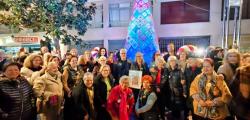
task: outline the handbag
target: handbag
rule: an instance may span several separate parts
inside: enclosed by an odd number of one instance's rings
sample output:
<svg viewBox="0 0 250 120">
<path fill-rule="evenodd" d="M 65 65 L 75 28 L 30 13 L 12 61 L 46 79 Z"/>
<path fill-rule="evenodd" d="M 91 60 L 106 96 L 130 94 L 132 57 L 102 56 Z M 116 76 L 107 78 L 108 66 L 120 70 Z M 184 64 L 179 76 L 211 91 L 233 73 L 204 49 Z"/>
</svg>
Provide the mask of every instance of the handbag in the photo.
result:
<svg viewBox="0 0 250 120">
<path fill-rule="evenodd" d="M 50 96 L 49 100 L 49 104 L 52 106 L 54 106 L 58 105 L 58 96 L 56 95 L 52 95 L 54 96 Z"/>
</svg>

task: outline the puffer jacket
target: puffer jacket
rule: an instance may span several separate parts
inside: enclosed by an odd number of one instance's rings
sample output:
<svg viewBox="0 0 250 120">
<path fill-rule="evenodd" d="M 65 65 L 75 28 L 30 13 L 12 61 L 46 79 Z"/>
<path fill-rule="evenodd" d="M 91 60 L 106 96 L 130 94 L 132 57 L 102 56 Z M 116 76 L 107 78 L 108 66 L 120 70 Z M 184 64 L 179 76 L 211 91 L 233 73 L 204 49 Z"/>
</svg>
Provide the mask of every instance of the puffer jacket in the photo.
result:
<svg viewBox="0 0 250 120">
<path fill-rule="evenodd" d="M 32 93 L 32 89 L 30 85 L 27 80 L 23 77 L 19 77 L 15 80 L 10 80 L 6 77 L 4 75 L 0 75 L 0 119 L 3 120 L 33 120 L 35 119 L 34 106 L 34 101 Z M 2 114 L 6 114 L 8 115 L 4 118 L 3 118 Z"/>
</svg>

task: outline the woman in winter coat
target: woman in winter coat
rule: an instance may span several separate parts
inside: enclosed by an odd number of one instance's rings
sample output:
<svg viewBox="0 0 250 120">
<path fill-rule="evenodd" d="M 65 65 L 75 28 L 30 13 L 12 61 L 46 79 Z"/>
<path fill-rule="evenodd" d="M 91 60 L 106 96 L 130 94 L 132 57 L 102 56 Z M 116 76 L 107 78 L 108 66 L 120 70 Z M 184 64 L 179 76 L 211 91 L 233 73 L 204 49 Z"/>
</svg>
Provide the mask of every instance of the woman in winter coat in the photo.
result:
<svg viewBox="0 0 250 120">
<path fill-rule="evenodd" d="M 168 103 L 170 103 L 170 89 L 168 81 L 168 71 L 166 67 L 166 63 L 163 57 L 160 56 L 156 58 L 154 68 L 151 68 L 151 74 L 153 78 L 153 84 L 155 85 L 156 89 L 156 93 L 158 100 L 157 98 L 157 103 L 159 107 L 160 113 L 161 118 L 164 119 L 166 110 L 169 109 Z"/>
<path fill-rule="evenodd" d="M 184 119 L 184 111 L 185 107 L 184 107 L 186 103 L 185 98 L 187 97 L 186 82 L 184 75 L 181 69 L 182 68 L 178 68 L 177 61 L 177 60 L 176 56 L 169 56 L 168 59 L 169 66 L 168 71 L 168 81 L 170 88 L 170 101 L 171 101 L 168 106 L 170 106 L 170 111 L 171 109 L 174 118 L 179 119 Z"/>
<path fill-rule="evenodd" d="M 77 60 L 79 59 L 75 56 L 72 56 L 69 60 L 69 64 L 66 68 L 65 66 L 62 77 L 63 86 L 65 95 L 64 94 L 65 99 L 64 108 L 64 120 L 69 120 L 73 119 L 71 118 L 74 112 L 73 110 L 73 106 L 74 102 L 71 96 L 72 96 L 72 91 L 76 85 L 77 86 L 79 83 L 81 79 L 82 81 L 83 76 L 83 72 L 81 68 L 77 65 Z"/>
<path fill-rule="evenodd" d="M 36 114 L 34 108 L 34 101 L 32 92 L 32 88 L 31 86 L 25 78 L 20 76 L 20 71 L 19 64 L 17 63 L 8 63 L 4 65 L 3 70 L 3 74 L 0 75 L 0 119 L 3 120 L 35 120 L 36 116 Z"/>
<path fill-rule="evenodd" d="M 43 67 L 43 60 L 42 56 L 39 55 L 35 53 L 32 53 L 34 54 L 30 54 L 24 61 L 23 66 L 21 69 L 20 74 L 25 77 L 32 86 L 33 86 L 33 82 L 35 78 L 40 77 L 43 73 L 44 75 L 45 67 L 44 65 Z"/>
<path fill-rule="evenodd" d="M 223 120 L 227 118 L 230 115 L 227 106 L 231 100 L 232 98 L 231 92 L 230 92 L 228 87 L 227 86 L 225 81 L 224 81 L 222 76 L 217 75 L 214 71 L 214 64 L 212 59 L 208 58 L 207 57 L 204 61 L 203 66 L 202 73 L 198 75 L 195 79 L 191 84 L 190 91 L 190 97 L 191 95 L 194 100 L 193 101 L 194 114 L 193 119 L 197 120 L 204 119 L 208 119 Z"/>
<path fill-rule="evenodd" d="M 62 79 L 61 74 L 58 70 L 58 64 L 54 62 L 49 62 L 47 67 L 46 70 L 45 74 L 40 77 L 36 79 L 35 78 L 33 89 L 35 94 L 37 98 L 37 111 L 40 112 L 40 119 L 43 120 L 57 120 L 61 119 L 60 114 L 61 116 L 61 109 L 63 101 L 63 87 L 61 79 Z"/>
<path fill-rule="evenodd" d="M 109 65 L 103 65 L 100 69 L 100 74 L 97 75 L 94 79 L 94 83 L 97 90 L 98 98 L 96 98 L 100 101 L 100 105 L 98 105 L 98 108 L 96 108 L 98 114 L 97 115 L 97 119 L 99 120 L 103 120 L 103 119 L 107 120 L 111 120 L 111 118 L 109 114 L 106 109 L 107 104 L 107 99 L 112 88 L 113 88 L 115 80 L 111 74 L 110 68 Z"/>
<path fill-rule="evenodd" d="M 132 91 L 129 87 L 129 82 L 130 78 L 127 76 L 125 75 L 121 77 L 119 81 L 120 84 L 114 87 L 111 91 L 108 98 L 107 103 L 107 109 L 110 114 L 112 118 L 112 120 L 130 120 L 130 117 L 134 108 L 134 99 Z"/>
</svg>

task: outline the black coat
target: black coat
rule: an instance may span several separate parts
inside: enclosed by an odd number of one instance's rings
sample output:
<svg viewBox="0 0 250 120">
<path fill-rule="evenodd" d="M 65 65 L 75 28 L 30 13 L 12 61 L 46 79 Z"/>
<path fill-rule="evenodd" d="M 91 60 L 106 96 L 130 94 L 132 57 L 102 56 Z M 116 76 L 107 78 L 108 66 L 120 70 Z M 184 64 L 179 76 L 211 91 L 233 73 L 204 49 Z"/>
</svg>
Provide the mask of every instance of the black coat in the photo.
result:
<svg viewBox="0 0 250 120">
<path fill-rule="evenodd" d="M 201 73 L 201 68 L 200 67 L 196 67 L 193 71 L 191 67 L 187 67 L 184 71 L 184 74 L 186 82 L 187 90 L 188 94 L 186 95 L 189 95 L 189 92 L 190 86 L 192 82 L 197 75 Z"/>
<path fill-rule="evenodd" d="M 168 72 L 169 73 L 167 68 L 163 68 L 161 71 L 161 77 L 160 84 L 156 84 L 156 79 L 158 72 L 151 72 L 151 76 L 153 77 L 153 85 L 157 88 L 164 89 L 165 90 L 169 90 L 168 76 Z M 155 67 L 155 70 L 158 71 L 158 69 L 159 68 Z"/>
<path fill-rule="evenodd" d="M 32 92 L 32 88 L 26 79 L 22 77 L 18 77 L 17 80 L 10 80 L 4 76 L 2 74 L 0 77 L 0 119 L 3 120 L 34 120 L 35 117 L 34 101 Z M 8 116 L 7 118 L 2 118 L 2 114 L 6 114 L 7 112 Z"/>
<path fill-rule="evenodd" d="M 170 93 L 171 95 L 170 88 L 168 78 L 168 70 L 167 68 L 163 68 L 161 71 L 161 77 L 160 84 L 158 84 L 156 83 L 156 79 L 158 72 L 151 72 L 151 74 L 153 78 L 153 82 L 152 86 L 154 90 L 155 87 L 155 89 L 160 88 L 160 93 L 156 92 L 157 96 L 157 103 L 161 113 L 161 115 L 165 115 L 165 107 L 170 108 L 170 96 L 171 98 Z M 156 71 L 159 71 L 157 70 L 159 69 L 155 68 Z"/>
<path fill-rule="evenodd" d="M 189 109 L 193 109 L 193 99 L 190 95 L 189 97 L 190 93 L 189 94 L 190 90 L 190 87 L 192 82 L 195 78 L 197 75 L 201 73 L 201 69 L 200 67 L 196 67 L 193 71 L 191 67 L 187 67 L 186 69 L 185 67 L 184 74 L 186 82 L 186 84 L 187 88 L 186 86 L 187 95 L 186 104 L 188 108 Z"/>
<path fill-rule="evenodd" d="M 105 105 L 107 101 L 107 87 L 105 81 L 104 83 L 104 79 L 102 75 L 100 74 L 99 74 L 95 77 L 94 82 L 94 83 L 98 93 L 98 98 L 101 103 L 101 105 Z M 112 88 L 114 87 L 114 84 L 115 80 L 111 74 L 109 77 L 109 82 Z"/>
<path fill-rule="evenodd" d="M 236 115 L 237 119 L 241 120 L 249 120 L 250 118 L 250 94 L 249 96 L 250 90 L 249 91 L 250 87 L 250 65 L 242 67 L 241 67 L 237 69 L 236 74 L 232 82 L 229 86 L 231 92 L 233 97 L 229 108 L 231 108 L 232 112 Z M 247 95 L 246 93 L 248 93 L 248 96 L 246 96 Z M 245 96 L 243 95 L 245 94 Z"/>
<path fill-rule="evenodd" d="M 139 68 L 139 66 L 137 62 L 134 62 L 131 67 L 132 70 L 137 70 L 142 71 L 142 76 L 145 75 L 150 75 L 149 69 L 147 63 L 143 63 L 141 68 Z"/>
<path fill-rule="evenodd" d="M 223 59 L 221 58 L 216 57 L 215 59 L 214 57 L 214 70 L 217 71 L 218 71 L 218 68 L 222 65 L 223 61 Z"/>
<path fill-rule="evenodd" d="M 4 64 L 5 64 L 9 62 L 7 59 L 4 59 L 4 60 L 0 62 L 0 72 L 4 72 L 2 71 Z"/>
<path fill-rule="evenodd" d="M 97 90 L 97 92 L 96 92 L 98 101 L 96 109 L 97 113 L 97 120 L 111 120 L 111 118 L 109 114 L 106 109 L 107 99 L 107 87 L 103 77 L 101 74 L 98 74 L 95 78 L 94 83 Z M 109 75 L 109 82 L 112 88 L 114 87 L 114 84 L 115 80 L 112 75 Z"/>
<path fill-rule="evenodd" d="M 89 61 L 85 64 L 83 64 L 79 65 L 84 72 L 92 72 L 94 68 L 94 64 L 90 61 Z"/>
<path fill-rule="evenodd" d="M 186 94 L 187 96 L 186 85 L 181 85 L 181 80 L 185 80 L 184 74 L 183 74 L 182 70 L 176 67 L 175 69 L 170 69 L 169 67 L 168 72 L 168 82 L 170 87 L 171 95 L 171 103 L 170 103 L 172 111 L 173 110 L 180 110 L 184 109 L 185 101 L 184 96 L 182 95 Z"/>
<path fill-rule="evenodd" d="M 112 73 L 112 74 L 116 80 L 115 83 L 116 85 L 119 84 L 119 80 L 121 76 L 126 75 L 130 74 L 129 73 L 129 71 L 131 67 L 131 62 L 127 60 L 123 61 L 119 61 L 115 64 L 114 64 L 113 68 L 114 66 Z"/>
<path fill-rule="evenodd" d="M 72 93 L 72 97 L 74 101 L 74 112 L 72 118 L 72 120 L 83 120 L 85 115 L 87 115 L 88 113 L 89 119 L 90 120 L 95 120 L 96 118 L 96 114 L 95 109 L 99 103 L 98 104 L 97 98 L 97 94 L 96 94 L 97 89 L 94 85 L 93 89 L 94 93 L 94 98 L 93 102 L 94 106 L 94 109 L 91 109 L 91 105 L 89 99 L 88 93 L 87 92 L 87 88 L 82 80 L 73 90 Z"/>
</svg>

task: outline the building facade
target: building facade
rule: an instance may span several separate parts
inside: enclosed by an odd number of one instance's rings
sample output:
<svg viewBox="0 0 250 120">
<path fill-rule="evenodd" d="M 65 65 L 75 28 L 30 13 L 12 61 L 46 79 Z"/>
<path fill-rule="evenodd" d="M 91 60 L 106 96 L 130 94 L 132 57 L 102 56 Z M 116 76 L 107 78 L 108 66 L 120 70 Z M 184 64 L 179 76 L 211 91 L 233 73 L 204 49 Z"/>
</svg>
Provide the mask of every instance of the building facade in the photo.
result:
<svg viewBox="0 0 250 120">
<path fill-rule="evenodd" d="M 174 42 L 178 46 L 185 44 L 193 44 L 197 45 L 201 47 L 205 47 L 209 45 L 220 46 L 222 45 L 222 12 L 223 0 L 158 0 L 152 0 L 152 9 L 156 32 L 159 39 L 159 46 L 162 51 L 166 51 L 166 45 L 170 42 Z M 95 2 L 97 5 L 97 11 L 92 25 L 85 34 L 82 38 L 87 41 L 91 41 L 98 46 L 103 46 L 107 48 L 111 51 L 115 49 L 118 49 L 124 46 L 127 35 L 127 29 L 129 22 L 133 9 L 133 0 L 93 0 L 90 2 Z M 250 44 L 250 32 L 247 27 L 250 27 L 250 7 L 246 7 L 250 5 L 250 3 L 248 0 L 244 0 L 243 7 L 244 14 L 248 15 L 241 21 L 241 44 L 242 48 L 247 49 Z M 233 25 L 232 19 L 230 22 L 229 41 L 232 41 Z M 178 17 L 183 20 L 178 20 Z M 175 19 L 171 19 L 174 17 Z M 175 16 L 173 15 L 178 14 Z"/>
</svg>

